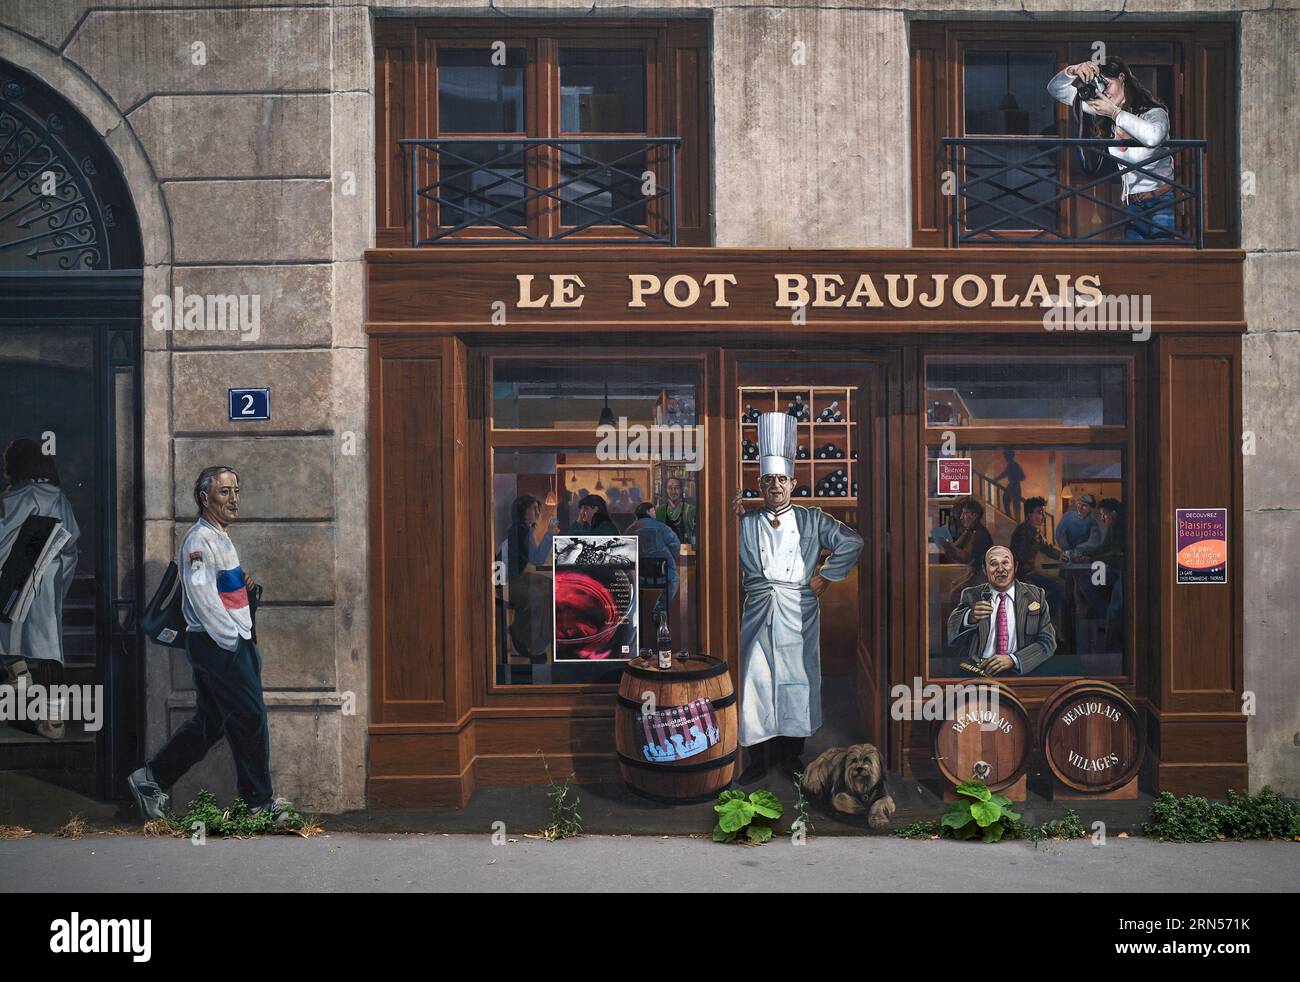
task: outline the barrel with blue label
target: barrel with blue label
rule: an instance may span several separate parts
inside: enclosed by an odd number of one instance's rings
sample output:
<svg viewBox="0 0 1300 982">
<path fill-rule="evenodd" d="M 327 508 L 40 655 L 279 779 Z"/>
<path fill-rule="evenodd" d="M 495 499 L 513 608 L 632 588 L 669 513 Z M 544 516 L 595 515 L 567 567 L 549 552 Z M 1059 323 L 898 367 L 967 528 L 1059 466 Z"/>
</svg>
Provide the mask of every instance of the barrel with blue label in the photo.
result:
<svg viewBox="0 0 1300 982">
<path fill-rule="evenodd" d="M 621 773 L 629 788 L 637 794 L 658 800 L 680 803 L 712 799 L 731 782 L 738 755 L 738 723 L 735 690 L 725 661 L 707 656 L 676 653 L 670 668 L 658 669 L 653 659 L 635 658 L 627 662 L 619 688 L 616 718 L 616 743 Z"/>
<path fill-rule="evenodd" d="M 1043 755 L 1053 779 L 1053 797 L 1058 799 L 1105 798 L 1134 799 L 1138 796 L 1138 776 L 1144 756 L 1145 740 L 1141 715 L 1122 690 L 1107 681 L 1083 679 L 1065 684 L 1047 699 L 1040 710 L 1039 727 Z"/>
</svg>

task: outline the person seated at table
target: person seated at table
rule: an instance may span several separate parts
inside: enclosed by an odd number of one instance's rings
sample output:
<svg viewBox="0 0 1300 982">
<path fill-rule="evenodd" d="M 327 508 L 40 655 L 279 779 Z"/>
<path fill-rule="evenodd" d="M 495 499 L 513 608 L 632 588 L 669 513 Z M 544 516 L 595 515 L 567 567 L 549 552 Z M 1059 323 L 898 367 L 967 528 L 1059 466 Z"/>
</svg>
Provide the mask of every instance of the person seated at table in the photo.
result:
<svg viewBox="0 0 1300 982">
<path fill-rule="evenodd" d="M 543 505 L 536 496 L 524 495 L 515 499 L 512 505 L 512 523 L 505 542 L 502 557 L 507 566 L 509 601 L 514 613 L 510 633 L 517 651 L 535 661 L 544 661 L 553 637 L 552 606 L 553 579 L 537 569 L 551 563 L 553 535 L 556 525 L 554 517 L 549 520 L 547 532 L 539 543 L 535 538 L 534 530 L 540 521 Z"/>
<path fill-rule="evenodd" d="M 1096 499 L 1091 493 L 1085 493 L 1075 499 L 1074 510 L 1066 514 L 1057 524 L 1055 535 L 1058 546 L 1067 562 L 1073 561 L 1073 552 L 1078 549 L 1095 547 L 1100 544 L 1102 536 L 1101 528 L 1093 511 L 1096 506 Z"/>
<path fill-rule="evenodd" d="M 952 586 L 955 594 L 966 588 L 981 582 L 985 579 L 984 561 L 986 553 L 994 544 L 991 534 L 983 523 L 985 509 L 982 503 L 972 495 L 958 501 L 952 510 L 957 522 L 953 542 L 939 541 L 940 546 L 950 560 L 968 566 L 968 574 Z"/>
<path fill-rule="evenodd" d="M 1110 597 L 1106 598 L 1100 586 L 1094 583 L 1092 576 L 1082 582 L 1084 593 L 1090 605 L 1106 622 L 1106 646 L 1109 651 L 1119 650 L 1122 637 L 1123 597 L 1123 576 L 1125 564 L 1125 545 L 1126 531 L 1121 501 L 1113 498 L 1104 498 L 1099 504 L 1099 510 L 1105 530 L 1101 543 L 1092 547 L 1080 547 L 1077 551 L 1078 561 L 1105 563 L 1105 584 L 1110 585 Z"/>
<path fill-rule="evenodd" d="M 666 587 L 656 602 L 655 613 L 659 614 L 666 610 L 668 602 L 676 595 L 678 588 L 677 562 L 680 551 L 680 540 L 670 526 L 654 518 L 654 506 L 647 501 L 637 505 L 635 522 L 629 527 L 628 532 L 637 535 L 639 542 L 639 555 L 642 562 L 649 560 L 662 562 Z"/>
<path fill-rule="evenodd" d="M 1022 580 L 1043 588 L 1047 595 L 1059 636 L 1063 637 L 1060 630 L 1066 607 L 1067 585 L 1059 576 L 1053 576 L 1040 572 L 1037 568 L 1037 558 L 1041 555 L 1059 562 L 1062 558 L 1062 552 L 1046 540 L 1044 533 L 1046 499 L 1036 496 L 1024 500 L 1025 520 L 1018 525 L 1011 536 L 1010 547 Z"/>
<path fill-rule="evenodd" d="M 572 530 L 574 534 L 585 535 L 606 535 L 615 536 L 621 534 L 610 516 L 606 500 L 600 495 L 588 494 L 579 501 L 577 526 Z"/>
<path fill-rule="evenodd" d="M 1009 671 L 1022 675 L 1032 672 L 1051 658 L 1056 651 L 1056 637 L 1049 604 L 1044 589 L 1016 578 L 1017 566 L 1009 548 L 995 545 L 987 551 L 984 562 L 987 584 L 968 587 L 962 593 L 960 602 L 947 620 L 947 640 L 950 645 L 963 651 L 966 664 L 978 666 L 979 673 L 996 676 Z"/>
</svg>

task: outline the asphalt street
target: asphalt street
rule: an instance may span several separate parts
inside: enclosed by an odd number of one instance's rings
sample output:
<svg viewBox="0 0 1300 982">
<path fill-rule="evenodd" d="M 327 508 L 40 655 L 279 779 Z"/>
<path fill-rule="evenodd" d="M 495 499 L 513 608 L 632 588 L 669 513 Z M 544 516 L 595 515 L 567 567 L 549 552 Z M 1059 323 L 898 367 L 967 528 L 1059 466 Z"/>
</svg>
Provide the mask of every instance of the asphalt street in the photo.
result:
<svg viewBox="0 0 1300 982">
<path fill-rule="evenodd" d="M 1089 841 L 984 844 L 882 837 L 811 837 L 801 846 L 781 837 L 764 846 L 721 845 L 704 838 L 635 836 L 585 836 L 553 843 L 507 832 L 494 844 L 492 835 L 409 834 L 389 835 L 335 833 L 312 838 L 262 837 L 249 840 L 210 840 L 201 845 L 186 840 L 95 834 L 76 840 L 44 836 L 0 842 L 0 892 L 165 892 L 169 891 L 342 893 L 354 891 L 655 892 L 671 881 L 674 891 L 755 892 L 953 892 L 962 883 L 980 883 L 1007 892 L 1043 890 L 1056 893 L 1219 892 L 1295 892 L 1300 886 L 1300 844 L 1289 842 L 1164 843 L 1142 838 L 1111 837 L 1100 847 Z"/>
</svg>

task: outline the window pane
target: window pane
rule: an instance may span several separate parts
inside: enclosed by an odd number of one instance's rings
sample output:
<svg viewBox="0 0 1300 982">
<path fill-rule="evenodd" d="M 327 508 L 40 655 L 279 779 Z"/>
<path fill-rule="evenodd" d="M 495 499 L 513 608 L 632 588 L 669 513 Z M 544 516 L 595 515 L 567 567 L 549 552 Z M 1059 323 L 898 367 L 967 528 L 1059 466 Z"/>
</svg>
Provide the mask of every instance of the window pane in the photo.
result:
<svg viewBox="0 0 1300 982">
<path fill-rule="evenodd" d="M 529 449 L 495 448 L 493 452 L 494 551 L 492 571 L 495 606 L 494 676 L 499 684 L 617 684 L 625 662 L 622 647 L 647 648 L 655 643 L 658 611 L 666 608 L 675 650 L 697 651 L 696 550 L 683 525 L 694 531 L 695 472 L 672 462 L 612 460 L 589 449 Z M 637 557 L 637 597 L 616 570 L 611 581 L 585 590 L 573 588 L 580 571 L 561 569 L 559 598 L 556 594 L 555 544 L 566 545 L 565 536 L 631 536 Z M 584 523 L 581 501 L 597 495 L 606 507 Z M 638 504 L 660 501 L 661 508 L 640 519 L 634 514 Z M 678 500 L 677 525 L 663 510 L 670 498 Z M 663 534 L 665 525 L 683 529 L 674 552 L 671 537 Z M 671 496 L 663 495 L 670 482 L 675 482 Z M 597 594 L 603 602 L 585 602 Z"/>
<path fill-rule="evenodd" d="M 927 360 L 927 418 L 929 425 L 1063 425 L 1067 426 L 1122 425 L 1126 422 L 1127 366 L 1124 361 L 1037 358 L 961 357 L 946 356 Z"/>
<path fill-rule="evenodd" d="M 962 177 L 965 187 L 964 230 L 984 234 L 1001 231 L 1055 232 L 1058 226 L 1056 204 L 1043 204 L 1060 192 L 1050 181 L 1057 173 L 1056 152 L 1046 153 L 1047 145 L 1036 143 L 1016 145 L 1004 144 L 967 147 Z"/>
<path fill-rule="evenodd" d="M 493 64 L 493 50 L 486 46 L 473 48 L 440 48 L 438 52 L 438 85 L 439 133 L 443 135 L 461 133 L 521 133 L 525 131 L 524 77 L 526 51 L 522 48 L 506 49 L 504 66 Z"/>
<path fill-rule="evenodd" d="M 453 226 L 468 222 L 480 225 L 491 225 L 489 221 L 474 221 L 483 217 L 508 226 L 523 226 L 526 222 L 524 198 L 525 156 L 524 148 L 509 144 L 485 141 L 480 143 L 442 145 L 437 156 L 440 184 L 435 192 L 443 199 L 438 212 L 441 226 Z"/>
<path fill-rule="evenodd" d="M 498 429 L 531 429 L 546 428 L 591 429 L 594 442 L 604 406 L 608 406 L 614 421 L 625 417 L 630 425 L 694 426 L 696 422 L 696 366 L 689 364 L 640 359 L 618 360 L 613 359 L 551 360 L 496 359 L 493 371 L 494 427 Z"/>
<path fill-rule="evenodd" d="M 561 107 L 561 133 L 642 133 L 646 127 L 646 72 L 644 51 L 639 48 L 617 49 L 599 49 L 575 47 L 560 49 Z"/>
<path fill-rule="evenodd" d="M 1059 69 L 1052 52 L 970 50 L 965 53 L 964 89 L 966 134 L 1009 135 L 1057 135 L 1056 103 L 1047 92 L 1047 84 Z"/>
<path fill-rule="evenodd" d="M 963 667 L 997 650 L 999 641 L 992 616 L 982 626 L 959 615 L 990 590 L 990 603 L 997 602 L 986 572 L 985 558 L 994 546 L 1007 546 L 1015 558 L 1016 597 L 1010 607 L 1007 653 L 1020 657 L 1023 673 L 1012 668 L 1007 675 L 1120 675 L 1124 670 L 1127 635 L 1126 479 L 1121 450 L 1067 448 L 965 448 L 954 455 L 972 459 L 971 496 L 936 496 L 938 447 L 929 450 L 927 485 L 928 616 L 930 672 L 933 676 L 950 677 L 978 674 Z M 1044 640 L 1049 622 L 1056 643 L 1046 658 Z M 1037 589 L 1022 592 L 1022 583 Z"/>
<path fill-rule="evenodd" d="M 564 181 L 573 180 L 561 189 L 562 204 L 561 221 L 563 225 L 611 224 L 610 218 L 643 226 L 646 222 L 646 196 L 642 194 L 642 176 L 646 168 L 646 154 L 641 143 L 610 143 L 564 144 L 561 173 Z"/>
</svg>

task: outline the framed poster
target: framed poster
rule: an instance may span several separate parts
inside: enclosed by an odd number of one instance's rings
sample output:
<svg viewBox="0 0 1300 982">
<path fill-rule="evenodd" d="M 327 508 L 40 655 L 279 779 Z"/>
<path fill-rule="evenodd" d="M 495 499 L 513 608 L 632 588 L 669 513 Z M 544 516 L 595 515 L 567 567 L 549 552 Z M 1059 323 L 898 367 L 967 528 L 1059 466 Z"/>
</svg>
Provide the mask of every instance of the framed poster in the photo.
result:
<svg viewBox="0 0 1300 982">
<path fill-rule="evenodd" d="M 972 494 L 972 458 L 948 458 L 942 457 L 937 459 L 937 496 L 965 496 Z"/>
<path fill-rule="evenodd" d="M 1207 508 L 1203 509 L 1176 509 L 1175 566 L 1177 584 L 1227 584 L 1227 538 L 1227 508 Z"/>
<path fill-rule="evenodd" d="M 638 605 L 639 541 L 636 536 L 580 535 L 556 535 L 553 540 L 554 558 L 554 662 L 626 661 L 638 656 Z"/>
</svg>

